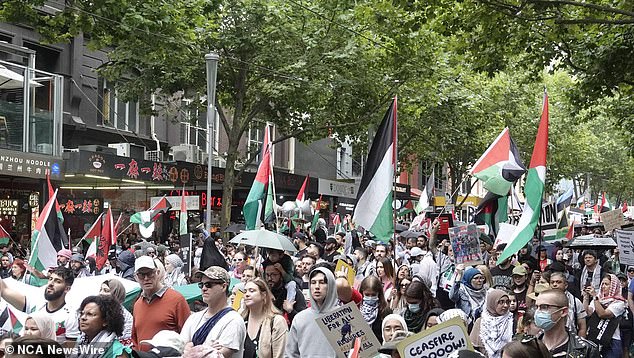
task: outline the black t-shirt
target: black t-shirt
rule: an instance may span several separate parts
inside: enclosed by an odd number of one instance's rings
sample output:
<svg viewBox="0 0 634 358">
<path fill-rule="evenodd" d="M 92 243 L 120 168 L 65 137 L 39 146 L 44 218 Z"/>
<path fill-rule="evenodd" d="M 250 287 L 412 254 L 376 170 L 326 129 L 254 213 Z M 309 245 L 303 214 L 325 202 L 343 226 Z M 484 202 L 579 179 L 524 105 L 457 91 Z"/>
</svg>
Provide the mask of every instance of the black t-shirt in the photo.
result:
<svg viewBox="0 0 634 358">
<path fill-rule="evenodd" d="M 558 347 L 557 347 L 550 351 L 553 358 L 558 357 L 566 357 L 567 353 L 568 340 L 565 341 L 567 342 L 565 342 Z"/>
<path fill-rule="evenodd" d="M 491 272 L 493 284 L 493 288 L 499 289 L 503 289 L 509 291 L 510 291 L 513 285 L 512 273 L 514 266 L 510 264 L 509 268 L 503 270 L 498 265 L 490 270 Z"/>
</svg>

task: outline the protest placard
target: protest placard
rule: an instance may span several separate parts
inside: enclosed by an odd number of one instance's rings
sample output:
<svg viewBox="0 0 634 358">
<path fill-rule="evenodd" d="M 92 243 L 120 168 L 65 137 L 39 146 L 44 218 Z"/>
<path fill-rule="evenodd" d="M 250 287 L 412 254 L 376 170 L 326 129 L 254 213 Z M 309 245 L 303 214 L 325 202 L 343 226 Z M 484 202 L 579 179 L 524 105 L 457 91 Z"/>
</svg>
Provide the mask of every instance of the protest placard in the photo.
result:
<svg viewBox="0 0 634 358">
<path fill-rule="evenodd" d="M 617 241 L 619 249 L 619 260 L 621 264 L 628 265 L 634 265 L 634 231 L 619 230 L 615 230 L 616 234 Z"/>
<path fill-rule="evenodd" d="M 616 209 L 614 210 L 608 211 L 600 214 L 601 221 L 602 221 L 605 231 L 610 231 L 614 229 L 620 229 L 624 223 L 624 219 L 623 214 L 621 209 Z"/>
<path fill-rule="evenodd" d="M 456 264 L 473 265 L 482 264 L 483 260 L 479 240 L 480 232 L 475 224 L 470 224 L 468 225 L 449 228 L 449 235 L 454 254 Z"/>
<path fill-rule="evenodd" d="M 360 358 L 373 357 L 377 355 L 380 344 L 370 327 L 363 318 L 359 310 L 353 301 L 338 308 L 334 311 L 316 318 L 316 322 L 326 337 L 339 358 L 347 358 L 349 352 L 353 347 L 356 338 L 361 338 Z"/>
<path fill-rule="evenodd" d="M 236 295 L 235 293 L 234 299 L 232 304 L 232 308 L 236 311 L 237 311 L 240 309 L 242 301 L 244 296 L 244 292 L 240 291 L 242 290 L 237 290 Z"/>
<path fill-rule="evenodd" d="M 433 358 L 445 357 L 453 352 L 463 350 L 469 350 L 473 351 L 473 347 L 463 321 L 459 318 L 454 318 L 405 339 L 397 345 L 397 350 L 402 358 Z"/>
<path fill-rule="evenodd" d="M 354 282 L 356 274 L 355 270 L 348 264 L 342 260 L 338 260 L 337 263 L 335 270 L 336 272 L 343 271 L 346 275 L 348 282 L 351 287 L 354 285 Z"/>
</svg>

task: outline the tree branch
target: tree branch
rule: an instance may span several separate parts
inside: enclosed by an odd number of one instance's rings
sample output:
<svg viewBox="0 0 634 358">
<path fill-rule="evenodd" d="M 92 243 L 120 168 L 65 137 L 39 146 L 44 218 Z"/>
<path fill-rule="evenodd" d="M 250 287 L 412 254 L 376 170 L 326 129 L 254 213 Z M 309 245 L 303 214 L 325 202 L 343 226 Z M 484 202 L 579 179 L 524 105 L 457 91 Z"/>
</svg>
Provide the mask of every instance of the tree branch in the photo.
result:
<svg viewBox="0 0 634 358">
<path fill-rule="evenodd" d="M 620 25 L 627 25 L 634 24 L 634 18 L 630 19 L 613 20 L 592 18 L 586 18 L 582 19 L 559 19 L 555 20 L 555 23 L 563 25 L 586 24 L 599 24 Z"/>
<path fill-rule="evenodd" d="M 529 2 L 538 4 L 553 5 L 567 5 L 588 8 L 605 12 L 610 13 L 623 15 L 631 17 L 634 17 L 634 12 L 629 11 L 603 5 L 595 4 L 587 2 L 581 2 L 569 0 L 529 0 Z"/>
<path fill-rule="evenodd" d="M 228 133 L 231 131 L 231 128 L 225 114 L 223 109 L 217 98 L 216 99 L 216 110 L 217 108 L 219 118 L 223 125 L 225 129 L 225 132 Z"/>
</svg>

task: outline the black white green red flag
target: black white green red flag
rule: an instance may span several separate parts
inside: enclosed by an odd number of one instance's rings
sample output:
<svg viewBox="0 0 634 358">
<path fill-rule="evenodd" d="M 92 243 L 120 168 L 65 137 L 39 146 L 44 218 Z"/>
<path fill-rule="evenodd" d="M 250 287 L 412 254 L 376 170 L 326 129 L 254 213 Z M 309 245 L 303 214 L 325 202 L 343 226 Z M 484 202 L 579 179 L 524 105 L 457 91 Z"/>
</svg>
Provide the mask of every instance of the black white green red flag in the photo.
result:
<svg viewBox="0 0 634 358">
<path fill-rule="evenodd" d="M 57 192 L 55 191 L 44 207 L 36 222 L 35 230 L 33 231 L 31 241 L 31 254 L 28 261 L 30 265 L 41 272 L 51 267 L 57 267 L 57 252 L 64 248 L 61 234 L 63 231 L 61 224 L 54 212 Z M 42 280 L 37 282 L 33 281 L 31 283 L 38 286 L 44 285 L 48 280 Z"/>
<path fill-rule="evenodd" d="M 485 189 L 498 195 L 506 196 L 514 182 L 518 180 L 526 171 L 525 167 L 522 163 L 519 156 L 519 152 L 511 136 L 508 128 L 505 128 L 478 160 L 470 171 L 472 175 L 482 181 Z"/>
<path fill-rule="evenodd" d="M 260 216 L 264 207 L 264 201 L 266 196 L 270 175 L 272 175 L 271 168 L 270 129 L 268 123 L 265 128 L 263 143 L 261 151 L 261 159 L 256 176 L 243 207 L 243 214 L 245 221 L 246 230 L 253 230 L 259 227 L 261 224 Z"/>
<path fill-rule="evenodd" d="M 533 236 L 539 220 L 545 184 L 546 172 L 546 163 L 548 142 L 549 108 L 547 92 L 544 93 L 543 108 L 539 126 L 524 189 L 526 200 L 523 211 L 516 229 L 513 233 L 506 248 L 498 258 L 499 263 L 510 257 L 517 252 L 529 242 Z"/>
<path fill-rule="evenodd" d="M 397 99 L 394 98 L 381 123 L 374 138 L 367 160 L 357 197 L 357 202 L 353 217 L 353 222 L 375 235 L 376 239 L 386 242 L 392 238 L 394 232 L 393 211 L 393 186 L 396 161 L 397 133 Z"/>
</svg>

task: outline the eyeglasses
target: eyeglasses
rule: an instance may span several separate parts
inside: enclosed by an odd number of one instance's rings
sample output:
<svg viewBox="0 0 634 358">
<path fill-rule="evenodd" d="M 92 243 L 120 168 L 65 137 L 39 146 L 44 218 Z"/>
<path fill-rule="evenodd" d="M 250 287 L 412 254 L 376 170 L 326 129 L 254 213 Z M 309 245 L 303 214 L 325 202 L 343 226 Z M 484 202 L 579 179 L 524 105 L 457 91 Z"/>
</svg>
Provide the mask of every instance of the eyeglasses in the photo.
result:
<svg viewBox="0 0 634 358">
<path fill-rule="evenodd" d="M 233 258 L 233 262 L 241 262 L 245 260 L 242 258 Z"/>
<path fill-rule="evenodd" d="M 206 282 L 200 282 L 199 281 L 198 286 L 201 290 L 204 287 L 208 289 L 209 289 L 216 285 L 220 285 L 224 283 L 225 282 L 208 281 Z"/>
<path fill-rule="evenodd" d="M 510 300 L 500 300 L 496 303 L 501 306 L 506 305 L 510 305 Z"/>
<path fill-rule="evenodd" d="M 558 308 L 562 308 L 565 306 L 554 305 L 546 304 L 542 304 L 536 306 L 538 310 L 543 311 L 549 311 L 554 308 L 560 309 Z"/>
<path fill-rule="evenodd" d="M 476 276 L 471 279 L 473 280 L 484 280 L 486 279 L 482 276 Z"/>
<path fill-rule="evenodd" d="M 136 276 L 141 279 L 148 278 L 153 278 L 155 275 L 156 273 L 153 269 L 152 271 L 142 272 L 138 272 L 137 271 Z"/>
</svg>

